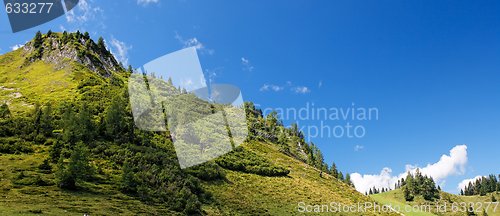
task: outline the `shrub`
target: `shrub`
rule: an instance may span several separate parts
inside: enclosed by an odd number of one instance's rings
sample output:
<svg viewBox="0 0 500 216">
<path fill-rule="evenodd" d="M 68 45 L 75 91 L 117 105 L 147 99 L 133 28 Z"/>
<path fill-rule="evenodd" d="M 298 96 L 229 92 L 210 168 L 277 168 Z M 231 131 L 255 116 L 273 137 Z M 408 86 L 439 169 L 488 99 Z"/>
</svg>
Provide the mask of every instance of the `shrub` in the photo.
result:
<svg viewBox="0 0 500 216">
<path fill-rule="evenodd" d="M 50 173 L 52 170 L 52 166 L 51 166 L 48 158 L 46 158 L 38 167 L 38 169 L 45 173 Z"/>
<path fill-rule="evenodd" d="M 58 141 L 52 138 L 48 138 L 44 143 L 45 146 L 51 146 L 56 142 Z"/>
<path fill-rule="evenodd" d="M 256 174 L 264 176 L 285 176 L 289 174 L 289 170 L 282 167 L 276 166 L 266 159 L 256 154 L 241 147 L 239 147 L 231 152 L 215 160 L 220 166 L 230 170 Z"/>
<path fill-rule="evenodd" d="M 64 148 L 64 143 L 61 141 L 55 140 L 51 147 L 50 146 L 49 153 L 49 157 L 51 161 L 52 162 L 54 163 L 58 161 L 61 156 L 62 151 Z"/>
<path fill-rule="evenodd" d="M 202 188 L 198 179 L 182 171 L 176 162 L 175 158 L 175 154 L 170 154 L 156 148 L 143 146 L 128 149 L 133 152 L 124 163 L 122 168 L 123 172 L 121 180 L 121 188 L 123 191 L 136 196 L 144 201 L 155 203 L 160 203 L 170 206 L 174 211 L 183 212 L 188 215 L 201 214 L 201 201 L 209 196 Z"/>
<path fill-rule="evenodd" d="M 225 173 L 223 169 L 217 164 L 213 162 L 207 162 L 197 166 L 191 167 L 185 170 L 187 173 L 198 178 L 202 180 L 209 181 L 217 180 L 221 180 L 225 179 Z"/>
<path fill-rule="evenodd" d="M 26 153 L 30 153 L 34 152 L 33 148 L 32 148 L 31 144 L 18 138 L 9 137 L 7 138 L 0 138 L 0 153 L 13 154 Z"/>
<path fill-rule="evenodd" d="M 37 134 L 39 135 L 36 135 L 34 139 L 35 143 L 39 144 L 43 144 L 47 141 L 46 137 L 42 134 Z"/>
</svg>

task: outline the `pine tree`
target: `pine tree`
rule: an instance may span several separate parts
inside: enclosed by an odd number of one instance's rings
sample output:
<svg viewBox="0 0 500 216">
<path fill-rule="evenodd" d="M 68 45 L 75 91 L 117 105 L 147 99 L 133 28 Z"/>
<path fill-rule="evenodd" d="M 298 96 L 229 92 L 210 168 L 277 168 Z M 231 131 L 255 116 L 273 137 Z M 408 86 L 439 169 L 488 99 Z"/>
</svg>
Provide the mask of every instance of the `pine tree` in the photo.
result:
<svg viewBox="0 0 500 216">
<path fill-rule="evenodd" d="M 8 105 L 4 103 L 5 104 L 0 105 L 0 118 L 9 118 L 11 115 L 10 109 L 9 109 Z"/>
<path fill-rule="evenodd" d="M 467 212 L 467 216 L 475 216 L 476 214 L 475 215 L 474 210 L 472 204 L 468 207 Z"/>
<path fill-rule="evenodd" d="M 125 120 L 126 113 L 125 112 L 126 106 L 123 100 L 120 96 L 115 96 L 112 100 L 111 104 L 107 109 L 105 113 L 104 119 L 106 135 L 111 138 L 115 139 L 119 139 L 126 132 L 127 124 Z"/>
<path fill-rule="evenodd" d="M 348 173 L 346 173 L 344 182 L 349 185 L 352 186 L 354 186 L 351 180 L 350 174 Z"/>
<path fill-rule="evenodd" d="M 41 113 L 40 120 L 40 132 L 44 134 L 46 136 L 50 136 L 52 133 L 53 127 L 52 108 L 51 103 L 47 103 L 47 104 L 44 108 Z"/>
<path fill-rule="evenodd" d="M 89 163 L 89 155 L 88 151 L 82 142 L 79 142 L 74 148 L 72 152 L 71 156 L 67 165 L 64 162 L 64 158 L 60 157 L 58 164 L 58 170 L 56 174 L 58 185 L 59 187 L 67 189 L 76 189 L 76 183 L 83 181 L 88 180 L 92 177 L 93 173 L 92 167 Z"/>
<path fill-rule="evenodd" d="M 92 115 L 87 105 L 84 103 L 81 108 L 79 113 L 78 114 L 78 123 L 77 136 L 78 140 L 87 141 L 85 142 L 93 141 L 93 139 L 95 135 L 95 126 L 92 119 Z"/>
<path fill-rule="evenodd" d="M 66 44 L 68 41 L 68 35 L 67 31 L 64 31 L 62 35 L 62 36 L 61 40 L 63 44 Z"/>
<path fill-rule="evenodd" d="M 36 48 L 37 49 L 41 47 L 43 42 L 42 35 L 40 31 L 37 31 L 37 32 L 35 36 L 33 45 L 35 49 Z"/>
<path fill-rule="evenodd" d="M 332 161 L 332 165 L 330 169 L 330 174 L 336 178 L 338 178 L 338 173 L 339 175 L 336 164 L 333 162 Z"/>
<path fill-rule="evenodd" d="M 135 173 L 131 164 L 129 160 L 125 161 L 122 167 L 123 173 L 122 172 L 121 183 L 121 189 L 125 192 L 129 193 L 133 193 L 136 192 L 138 184 L 135 177 Z"/>
<path fill-rule="evenodd" d="M 103 53 L 106 51 L 106 46 L 103 38 L 101 37 L 99 37 L 97 45 L 99 50 Z"/>
<path fill-rule="evenodd" d="M 403 186 L 403 193 L 406 201 L 413 201 L 414 199 L 414 197 L 410 190 L 409 190 L 406 185 L 404 188 Z"/>
<path fill-rule="evenodd" d="M 37 101 L 35 104 L 34 110 L 32 114 L 32 121 L 34 128 L 34 132 L 37 134 L 41 133 L 40 132 L 40 128 L 41 126 L 40 121 L 41 123 L 42 110 L 40 105 Z"/>
<path fill-rule="evenodd" d="M 77 118 L 75 113 L 70 105 L 66 104 L 63 108 L 62 120 L 63 134 L 63 140 L 67 142 L 72 143 L 76 142 L 77 138 L 76 133 L 77 128 L 78 130 Z"/>
<path fill-rule="evenodd" d="M 341 180 L 339 181 L 344 181 L 344 177 L 342 172 L 340 170 L 337 177 L 337 179 Z"/>
</svg>

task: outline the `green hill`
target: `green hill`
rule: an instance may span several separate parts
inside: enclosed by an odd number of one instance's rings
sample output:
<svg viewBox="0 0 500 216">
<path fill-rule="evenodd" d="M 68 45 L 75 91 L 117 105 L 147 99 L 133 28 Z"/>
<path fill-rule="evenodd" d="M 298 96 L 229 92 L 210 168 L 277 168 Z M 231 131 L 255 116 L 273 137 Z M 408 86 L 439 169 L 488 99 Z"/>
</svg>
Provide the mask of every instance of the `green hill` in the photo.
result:
<svg viewBox="0 0 500 216">
<path fill-rule="evenodd" d="M 313 144 L 304 143 L 302 133 L 295 128 L 286 129 L 274 116 L 263 117 L 256 109 L 247 109 L 250 135 L 245 143 L 226 155 L 198 166 L 183 170 L 179 166 L 169 132 L 149 132 L 138 130 L 134 126 L 126 89 L 131 70 L 124 69 L 106 49 L 102 39 L 95 43 L 86 33 L 61 33 L 37 34 L 34 39 L 18 50 L 0 56 L 0 188 L 2 196 L 0 200 L 0 215 L 80 215 L 87 213 L 94 215 L 296 215 L 303 215 L 299 210 L 299 203 L 315 208 L 321 205 L 329 205 L 333 202 L 345 205 L 375 201 L 355 191 L 348 181 L 332 177 L 323 161 L 321 153 Z M 397 215 L 393 213 L 381 213 L 371 211 L 362 213 L 327 213 L 343 215 Z M 197 100 L 188 94 L 182 92 L 184 101 Z M 217 110 L 218 105 L 204 105 Z"/>
</svg>

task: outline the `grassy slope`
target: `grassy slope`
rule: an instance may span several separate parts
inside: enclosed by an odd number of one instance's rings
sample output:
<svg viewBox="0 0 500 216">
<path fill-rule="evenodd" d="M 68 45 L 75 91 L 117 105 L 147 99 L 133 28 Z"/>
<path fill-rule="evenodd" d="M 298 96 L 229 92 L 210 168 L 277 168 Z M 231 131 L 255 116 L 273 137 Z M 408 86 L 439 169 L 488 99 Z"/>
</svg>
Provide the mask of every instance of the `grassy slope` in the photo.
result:
<svg viewBox="0 0 500 216">
<path fill-rule="evenodd" d="M 206 206 L 205 210 L 213 214 L 227 214 L 229 209 L 233 211 L 237 210 L 237 214 L 282 215 L 298 215 L 298 202 L 305 202 L 306 204 L 315 205 L 327 204 L 334 202 L 345 204 L 353 204 L 359 202 L 373 202 L 373 200 L 359 193 L 352 188 L 326 174 L 321 177 L 319 175 L 319 171 L 299 161 L 281 153 L 271 145 L 257 142 L 253 142 L 242 145 L 247 149 L 267 158 L 274 163 L 286 167 L 291 170 L 289 177 L 264 177 L 252 174 L 245 174 L 237 172 L 228 171 L 227 176 L 228 182 L 206 183 L 205 185 L 218 201 L 218 204 L 214 204 L 210 206 Z"/>
<path fill-rule="evenodd" d="M 47 156 L 48 147 L 37 145 L 35 153 L 15 155 L 4 154 L 0 155 L 0 215 L 33 215 L 34 213 L 41 212 L 45 215 L 80 215 L 91 212 L 94 215 L 135 215 L 139 214 L 154 215 L 171 215 L 175 212 L 170 211 L 163 206 L 152 206 L 141 202 L 118 191 L 119 190 L 108 183 L 120 177 L 115 173 L 111 173 L 105 170 L 104 173 L 97 176 L 103 180 L 98 185 L 94 184 L 85 185 L 86 191 L 73 192 L 69 191 L 63 191 L 54 185 L 46 186 L 38 186 L 29 183 L 38 175 L 49 184 L 54 181 L 54 174 L 43 174 L 37 168 Z M 21 171 L 24 177 L 20 177 Z"/>
<path fill-rule="evenodd" d="M 50 101 L 57 101 L 71 98 L 74 95 L 77 82 L 74 81 L 80 73 L 72 71 L 69 66 L 64 69 L 57 69 L 52 65 L 38 61 L 27 66 L 23 65 L 24 61 L 22 48 L 15 51 L 0 56 L 0 103 L 6 102 L 11 110 L 15 112 L 29 110 L 36 101 L 43 103 Z"/>
<path fill-rule="evenodd" d="M 348 186 L 325 174 L 321 179 L 317 170 L 294 159 L 280 153 L 269 144 L 257 143 L 244 144 L 244 147 L 264 156 L 282 166 L 288 167 L 291 171 L 289 177 L 266 177 L 238 172 L 227 171 L 227 182 L 204 183 L 205 187 L 214 194 L 215 202 L 202 208 L 210 215 L 247 214 L 298 215 L 297 203 L 302 201 L 308 204 L 327 204 L 334 202 L 349 204 L 360 202 L 373 202 L 370 198 L 358 193 Z M 38 176 L 49 184 L 54 181 L 54 174 L 44 174 L 37 168 L 47 156 L 48 146 L 35 145 L 36 153 L 15 155 L 6 154 L 0 155 L 0 191 L 2 195 L 0 202 L 0 215 L 30 215 L 40 211 L 47 215 L 80 215 L 91 212 L 95 215 L 130 215 L 141 214 L 172 215 L 167 206 L 154 206 L 148 205 L 122 193 L 110 182 L 119 179 L 119 173 L 111 170 L 104 169 L 97 177 L 102 180 L 97 184 L 87 183 L 85 191 L 75 192 L 63 191 L 53 185 L 47 186 L 39 186 L 30 183 Z"/>
<path fill-rule="evenodd" d="M 446 203 L 448 211 L 443 214 L 439 214 L 435 211 L 436 207 L 435 202 L 425 202 L 421 197 L 417 197 L 414 202 L 405 202 L 404 197 L 402 192 L 400 189 L 391 191 L 379 194 L 371 195 L 372 198 L 378 202 L 386 205 L 390 205 L 394 207 L 399 207 L 399 209 L 403 210 L 402 213 L 408 216 L 417 216 L 440 215 L 465 215 L 464 212 L 456 212 L 451 211 L 451 207 L 455 202 L 455 206 L 462 202 L 471 203 L 480 203 L 491 202 L 490 198 L 492 195 L 484 196 L 459 196 L 443 192 L 440 193 L 442 198 L 438 201 L 441 206 Z M 421 206 L 426 204 L 430 205 L 431 212 L 424 210 L 412 210 L 408 212 L 404 212 L 405 206 L 406 206 L 410 209 L 415 206 Z M 487 212 L 491 216 L 500 215 L 500 206 L 494 211 L 493 207 L 495 206 L 491 205 Z M 477 215 L 482 215 L 482 210 L 476 212 Z"/>
</svg>

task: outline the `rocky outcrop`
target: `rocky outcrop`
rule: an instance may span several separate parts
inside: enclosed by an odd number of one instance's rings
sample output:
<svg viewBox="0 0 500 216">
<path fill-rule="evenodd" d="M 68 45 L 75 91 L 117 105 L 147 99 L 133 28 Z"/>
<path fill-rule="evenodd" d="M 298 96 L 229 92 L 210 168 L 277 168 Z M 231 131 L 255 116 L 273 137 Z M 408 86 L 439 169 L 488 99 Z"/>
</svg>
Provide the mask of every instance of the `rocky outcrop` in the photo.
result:
<svg viewBox="0 0 500 216">
<path fill-rule="evenodd" d="M 36 38 L 28 42 L 23 48 L 24 55 L 28 64 L 40 60 L 55 65 L 56 69 L 61 69 L 70 66 L 72 62 L 76 62 L 103 76 L 107 77 L 111 75 L 112 72 L 123 71 L 123 67 L 105 47 L 99 46 L 86 34 L 82 34 L 79 32 L 74 33 L 49 33 L 41 36 L 41 40 Z"/>
</svg>

